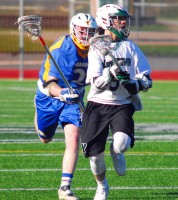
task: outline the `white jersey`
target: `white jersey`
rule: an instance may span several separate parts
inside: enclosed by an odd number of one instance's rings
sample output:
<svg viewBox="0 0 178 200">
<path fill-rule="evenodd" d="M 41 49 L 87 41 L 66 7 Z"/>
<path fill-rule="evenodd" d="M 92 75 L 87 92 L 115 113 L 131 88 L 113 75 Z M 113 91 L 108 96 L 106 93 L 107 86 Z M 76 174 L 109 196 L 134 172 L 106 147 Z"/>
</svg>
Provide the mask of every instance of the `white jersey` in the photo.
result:
<svg viewBox="0 0 178 200">
<path fill-rule="evenodd" d="M 136 74 L 150 74 L 151 72 L 150 66 L 145 56 L 137 45 L 129 40 L 119 42 L 115 42 L 111 43 L 110 48 L 111 46 L 111 52 L 117 61 L 122 60 L 123 62 L 123 70 L 128 72 L 130 74 L 130 78 L 133 80 Z M 118 82 L 111 82 L 104 90 L 100 90 L 96 88 L 94 84 L 91 84 L 90 92 L 89 93 L 87 99 L 94 102 L 105 104 L 118 105 L 131 103 L 135 104 L 135 100 L 137 102 L 135 106 L 137 111 L 141 109 L 141 104 L 140 99 L 138 95 L 131 96 L 123 86 Z M 87 78 L 85 82 L 90 83 L 93 78 L 96 77 L 102 76 L 108 68 L 112 66 L 113 64 L 111 57 L 109 55 L 103 56 L 96 48 L 90 47 L 90 50 L 88 56 L 89 61 L 88 65 Z M 134 98 L 134 103 L 133 101 Z"/>
</svg>

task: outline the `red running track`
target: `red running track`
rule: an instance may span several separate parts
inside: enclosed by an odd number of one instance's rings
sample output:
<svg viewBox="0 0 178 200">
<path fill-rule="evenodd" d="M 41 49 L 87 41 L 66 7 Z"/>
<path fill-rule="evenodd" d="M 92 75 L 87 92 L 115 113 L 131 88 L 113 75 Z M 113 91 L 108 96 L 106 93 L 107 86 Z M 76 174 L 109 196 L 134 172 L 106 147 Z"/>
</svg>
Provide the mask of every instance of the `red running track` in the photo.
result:
<svg viewBox="0 0 178 200">
<path fill-rule="evenodd" d="M 152 79 L 155 80 L 178 80 L 178 70 L 176 71 L 162 71 L 154 70 L 151 75 Z M 18 79 L 19 77 L 19 70 L 17 69 L 0 69 L 0 78 L 3 79 Z M 35 69 L 25 69 L 23 73 L 24 73 L 23 75 L 24 79 L 38 79 L 38 74 L 39 70 Z"/>
</svg>

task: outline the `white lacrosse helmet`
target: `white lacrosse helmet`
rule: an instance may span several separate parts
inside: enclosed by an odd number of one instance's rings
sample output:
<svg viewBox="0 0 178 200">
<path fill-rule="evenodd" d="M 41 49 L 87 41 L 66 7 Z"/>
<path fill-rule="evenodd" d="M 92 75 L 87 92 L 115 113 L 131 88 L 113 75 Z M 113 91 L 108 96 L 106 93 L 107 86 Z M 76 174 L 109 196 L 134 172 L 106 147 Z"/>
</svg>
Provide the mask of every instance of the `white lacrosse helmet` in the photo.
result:
<svg viewBox="0 0 178 200">
<path fill-rule="evenodd" d="M 99 8 L 96 14 L 96 21 L 98 26 L 105 30 L 107 29 L 116 35 L 122 40 L 127 39 L 130 33 L 130 16 L 123 6 L 116 5 L 112 4 L 107 4 Z M 117 26 L 114 26 L 114 20 L 122 20 L 123 17 L 126 21 L 126 23 L 125 25 L 121 27 Z"/>
<path fill-rule="evenodd" d="M 72 38 L 76 45 L 83 49 L 84 49 L 89 46 L 89 39 L 94 36 L 98 27 L 96 22 L 94 18 L 89 14 L 85 13 L 79 13 L 73 17 L 72 18 L 70 24 L 70 34 Z"/>
</svg>

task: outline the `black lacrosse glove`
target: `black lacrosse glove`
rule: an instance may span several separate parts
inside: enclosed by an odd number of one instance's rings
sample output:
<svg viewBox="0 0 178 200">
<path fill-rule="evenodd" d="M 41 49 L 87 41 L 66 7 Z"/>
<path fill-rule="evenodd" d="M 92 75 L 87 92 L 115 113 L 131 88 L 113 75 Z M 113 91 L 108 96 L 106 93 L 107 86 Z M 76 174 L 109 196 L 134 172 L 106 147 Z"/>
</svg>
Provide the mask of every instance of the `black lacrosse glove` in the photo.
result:
<svg viewBox="0 0 178 200">
<path fill-rule="evenodd" d="M 122 84 L 126 90 L 127 90 L 129 94 L 134 95 L 136 95 L 139 91 L 140 93 L 141 87 L 141 86 L 139 82 L 140 81 L 135 80 L 131 80 L 129 81 L 123 81 Z"/>
</svg>

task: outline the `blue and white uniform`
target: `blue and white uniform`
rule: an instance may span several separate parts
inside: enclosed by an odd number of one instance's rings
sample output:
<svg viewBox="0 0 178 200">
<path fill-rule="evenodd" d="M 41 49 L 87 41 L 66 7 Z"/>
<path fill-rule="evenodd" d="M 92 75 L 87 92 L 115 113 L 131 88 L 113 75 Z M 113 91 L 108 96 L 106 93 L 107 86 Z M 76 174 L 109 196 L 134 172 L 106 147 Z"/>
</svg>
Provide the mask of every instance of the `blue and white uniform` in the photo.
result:
<svg viewBox="0 0 178 200">
<path fill-rule="evenodd" d="M 54 134 L 58 124 L 62 126 L 63 123 L 68 123 L 73 124 L 78 127 L 82 126 L 81 125 L 80 109 L 78 104 L 69 105 L 61 101 L 57 98 L 46 95 L 43 89 L 43 85 L 47 80 L 48 76 L 52 76 L 58 79 L 58 84 L 62 89 L 67 87 L 64 82 L 54 64 L 48 55 L 46 55 L 43 62 L 39 73 L 38 88 L 37 93 L 36 91 L 35 101 L 37 113 L 37 119 L 38 129 L 42 132 L 46 134 L 48 138 L 51 138 Z M 77 47 L 69 35 L 64 35 L 57 40 L 49 49 L 51 54 L 60 68 L 72 88 L 77 89 L 80 93 L 80 97 L 83 104 L 83 100 L 86 75 L 88 64 L 88 50 L 83 51 Z"/>
</svg>

